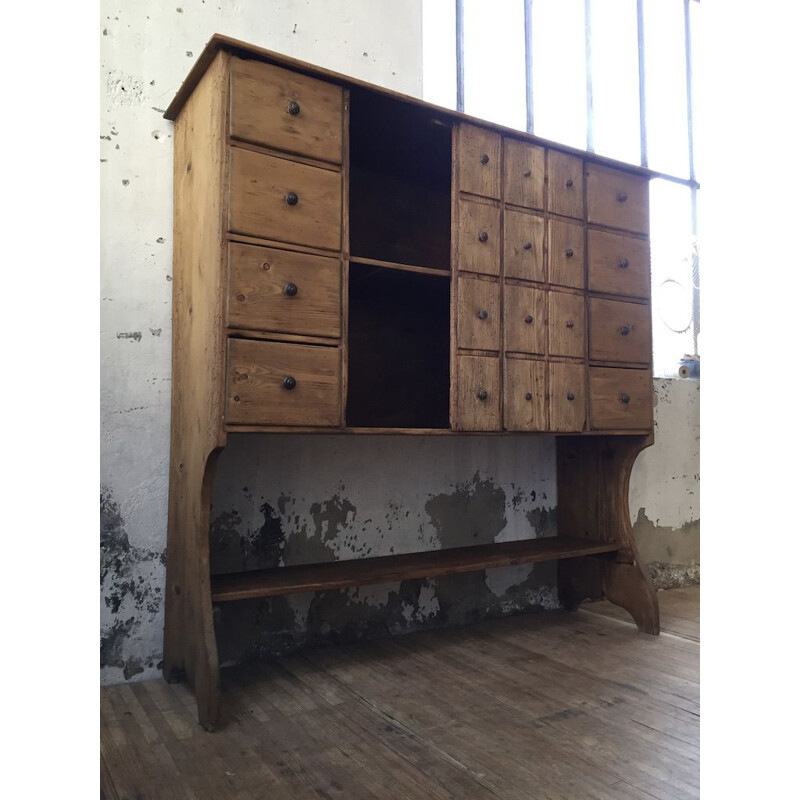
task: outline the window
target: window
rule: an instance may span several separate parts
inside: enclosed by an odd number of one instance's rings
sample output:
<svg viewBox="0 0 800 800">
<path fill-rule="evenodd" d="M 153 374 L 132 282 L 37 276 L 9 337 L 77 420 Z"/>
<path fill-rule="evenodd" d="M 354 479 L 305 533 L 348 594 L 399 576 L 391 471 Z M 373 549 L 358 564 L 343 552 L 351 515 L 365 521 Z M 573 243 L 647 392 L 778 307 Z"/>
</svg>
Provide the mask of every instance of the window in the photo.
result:
<svg viewBox="0 0 800 800">
<path fill-rule="evenodd" d="M 651 252 L 654 367 L 656 376 L 676 376 L 683 354 L 699 355 L 699 260 L 697 246 L 697 184 L 693 148 L 692 71 L 700 0 L 427 0 L 423 3 L 423 99 L 557 142 L 656 170 L 650 184 Z"/>
</svg>

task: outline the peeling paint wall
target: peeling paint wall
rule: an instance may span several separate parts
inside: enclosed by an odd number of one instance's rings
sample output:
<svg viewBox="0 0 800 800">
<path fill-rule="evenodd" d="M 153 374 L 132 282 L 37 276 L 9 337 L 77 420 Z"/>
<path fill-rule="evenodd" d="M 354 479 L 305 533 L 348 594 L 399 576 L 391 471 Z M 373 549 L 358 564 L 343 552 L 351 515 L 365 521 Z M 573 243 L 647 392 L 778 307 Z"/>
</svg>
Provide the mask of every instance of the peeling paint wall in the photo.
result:
<svg viewBox="0 0 800 800">
<path fill-rule="evenodd" d="M 172 124 L 161 116 L 210 35 L 220 32 L 412 95 L 421 95 L 421 0 L 334 0 L 322 1 L 193 0 L 170 6 L 148 0 L 103 2 L 101 13 L 101 478 L 101 679 L 108 682 L 156 676 L 161 658 L 167 510 L 171 350 Z M 211 541 L 215 568 L 219 571 L 555 534 L 554 440 L 506 438 L 319 437 L 282 435 L 273 437 L 232 437 L 219 465 L 213 500 Z M 556 605 L 554 566 L 544 564 L 381 586 L 223 606 L 220 645 L 223 660 L 237 659 L 249 651 L 275 652 L 318 641 L 340 641 Z M 664 512 L 671 501 L 657 489 L 663 470 L 647 451 L 634 475 L 632 508 L 643 547 L 653 542 L 655 558 L 663 556 L 655 541 L 698 517 Z M 690 399 L 665 385 L 658 390 L 672 396 L 656 410 L 660 434 L 683 436 L 688 411 L 680 412 L 680 403 Z M 677 446 L 664 451 L 672 475 L 691 475 Z"/>
</svg>

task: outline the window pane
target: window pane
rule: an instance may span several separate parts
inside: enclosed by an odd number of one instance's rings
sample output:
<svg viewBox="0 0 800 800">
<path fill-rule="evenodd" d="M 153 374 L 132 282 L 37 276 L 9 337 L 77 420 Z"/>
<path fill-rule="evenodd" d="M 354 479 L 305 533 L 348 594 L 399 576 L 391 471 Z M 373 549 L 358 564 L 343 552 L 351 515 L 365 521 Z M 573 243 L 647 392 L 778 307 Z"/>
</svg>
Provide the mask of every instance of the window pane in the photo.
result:
<svg viewBox="0 0 800 800">
<path fill-rule="evenodd" d="M 455 109 L 457 104 L 456 64 L 455 25 L 455 0 L 423 0 L 423 100 L 448 108 Z"/>
<path fill-rule="evenodd" d="M 594 0 L 591 4 L 591 58 L 594 118 L 594 148 L 596 152 L 638 165 L 641 160 L 638 53 L 636 0 Z"/>
<path fill-rule="evenodd" d="M 663 180 L 651 180 L 650 186 L 651 263 L 654 365 L 655 376 L 677 376 L 681 356 L 693 353 L 692 308 L 693 291 L 692 268 L 695 245 L 691 230 L 691 191 L 688 187 Z"/>
<path fill-rule="evenodd" d="M 686 87 L 684 10 L 682 0 L 644 0 L 646 120 L 649 165 L 652 169 L 682 177 L 688 177 L 688 135 Z"/>
<path fill-rule="evenodd" d="M 586 89 L 584 0 L 534 0 L 532 11 L 532 48 L 534 115 L 534 131 L 538 136 L 580 148 L 586 148 Z"/>
<path fill-rule="evenodd" d="M 526 127 L 525 60 L 524 51 L 524 5 L 522 0 L 499 2 L 495 0 L 464 0 L 464 60 L 465 112 L 477 117 L 522 130 Z"/>
</svg>

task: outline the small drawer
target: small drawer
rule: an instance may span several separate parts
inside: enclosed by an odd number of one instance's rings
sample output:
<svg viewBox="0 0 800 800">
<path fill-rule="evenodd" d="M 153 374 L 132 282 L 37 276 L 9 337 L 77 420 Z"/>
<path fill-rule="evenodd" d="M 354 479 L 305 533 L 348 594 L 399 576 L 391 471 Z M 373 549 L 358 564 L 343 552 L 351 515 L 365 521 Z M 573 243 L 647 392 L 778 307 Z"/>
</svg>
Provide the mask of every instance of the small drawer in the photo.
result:
<svg viewBox="0 0 800 800">
<path fill-rule="evenodd" d="M 231 73 L 230 133 L 232 137 L 271 148 L 339 164 L 342 159 L 343 92 L 341 87 L 258 61 L 231 58 Z"/>
<path fill-rule="evenodd" d="M 513 138 L 505 138 L 504 143 L 504 202 L 533 209 L 544 209 L 544 201 L 545 149 Z"/>
<path fill-rule="evenodd" d="M 340 422 L 341 376 L 341 354 L 339 348 L 234 339 L 228 341 L 228 392 L 226 421 L 231 424 L 307 426 L 339 427 Z"/>
<path fill-rule="evenodd" d="M 505 359 L 505 377 L 504 392 L 505 396 L 504 413 L 504 429 L 511 431 L 542 431 L 548 429 L 546 380 L 547 364 L 543 361 L 515 359 Z"/>
<path fill-rule="evenodd" d="M 503 240 L 505 268 L 505 276 L 544 283 L 546 279 L 544 252 L 545 222 L 541 216 L 505 209 L 505 230 Z"/>
<path fill-rule="evenodd" d="M 652 379 L 649 370 L 604 368 L 592 367 L 590 371 L 590 403 L 591 428 L 596 429 L 650 429 L 653 423 L 653 392 Z"/>
<path fill-rule="evenodd" d="M 500 199 L 500 171 L 501 135 L 484 128 L 463 123 L 459 126 L 458 137 L 458 184 L 461 191 L 496 199 Z"/>
<path fill-rule="evenodd" d="M 583 289 L 585 284 L 584 233 L 584 225 L 551 218 L 549 222 L 548 250 L 549 270 L 549 283 L 576 288 Z"/>
<path fill-rule="evenodd" d="M 549 149 L 547 158 L 548 162 L 548 203 L 549 211 L 556 214 L 579 219 L 584 219 L 584 182 L 583 161 L 579 158 Z"/>
<path fill-rule="evenodd" d="M 310 166 L 234 147 L 231 152 L 229 229 L 236 233 L 333 250 L 339 250 L 341 245 L 341 178 L 339 172 Z"/>
<path fill-rule="evenodd" d="M 236 243 L 231 243 L 228 248 L 229 264 L 228 327 L 327 337 L 339 337 L 341 330 L 341 263 L 334 259 Z"/>
<path fill-rule="evenodd" d="M 589 290 L 597 292 L 645 298 L 650 296 L 649 241 L 597 230 L 588 230 Z"/>
<path fill-rule="evenodd" d="M 645 177 L 590 163 L 587 169 L 587 197 L 588 219 L 590 223 L 641 233 L 648 232 L 648 181 Z"/>
<path fill-rule="evenodd" d="M 500 363 L 499 358 L 460 355 L 458 360 L 457 418 L 459 430 L 493 431 L 500 430 Z"/>
<path fill-rule="evenodd" d="M 585 367 L 577 364 L 557 363 L 550 363 L 549 368 L 550 375 L 549 402 L 550 423 L 549 430 L 563 432 L 573 432 L 585 430 L 586 425 L 586 396 Z"/>
<path fill-rule="evenodd" d="M 500 284 L 482 280 L 459 278 L 458 290 L 457 345 L 460 348 L 499 351 L 500 333 Z"/>
<path fill-rule="evenodd" d="M 501 209 L 494 205 L 461 199 L 459 203 L 458 244 L 458 265 L 460 270 L 491 275 L 499 275 L 500 269 L 501 237 Z"/>
<path fill-rule="evenodd" d="M 585 358 L 585 300 L 583 296 L 562 292 L 550 291 L 549 296 L 548 329 L 549 333 L 549 355 L 580 358 Z"/>
<path fill-rule="evenodd" d="M 504 285 L 504 331 L 506 352 L 516 352 L 530 354 L 545 354 L 546 350 L 547 323 L 546 290 L 514 285 Z"/>
<path fill-rule="evenodd" d="M 651 309 L 649 305 L 629 303 L 620 301 L 590 298 L 590 334 L 589 338 L 590 360 L 638 363 L 643 364 L 650 363 L 652 354 L 651 331 Z"/>
</svg>

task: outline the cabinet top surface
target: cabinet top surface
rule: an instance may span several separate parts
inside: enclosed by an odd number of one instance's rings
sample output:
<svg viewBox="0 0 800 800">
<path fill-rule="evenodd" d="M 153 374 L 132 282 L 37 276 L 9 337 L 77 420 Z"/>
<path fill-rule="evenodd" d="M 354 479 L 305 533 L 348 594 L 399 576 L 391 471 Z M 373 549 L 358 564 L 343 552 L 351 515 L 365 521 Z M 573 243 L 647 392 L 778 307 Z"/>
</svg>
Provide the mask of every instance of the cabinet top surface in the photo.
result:
<svg viewBox="0 0 800 800">
<path fill-rule="evenodd" d="M 343 86 L 364 88 L 402 102 L 437 110 L 443 117 L 447 117 L 451 122 L 462 121 L 483 126 L 534 143 L 550 147 L 639 175 L 648 176 L 657 174 L 647 168 L 630 164 L 544 139 L 526 132 L 504 126 L 443 107 L 327 69 L 220 34 L 214 34 L 208 42 L 184 81 L 164 114 L 164 118 L 174 121 L 217 54 L 223 50 L 240 57 L 251 58 L 284 67 Z"/>
</svg>

